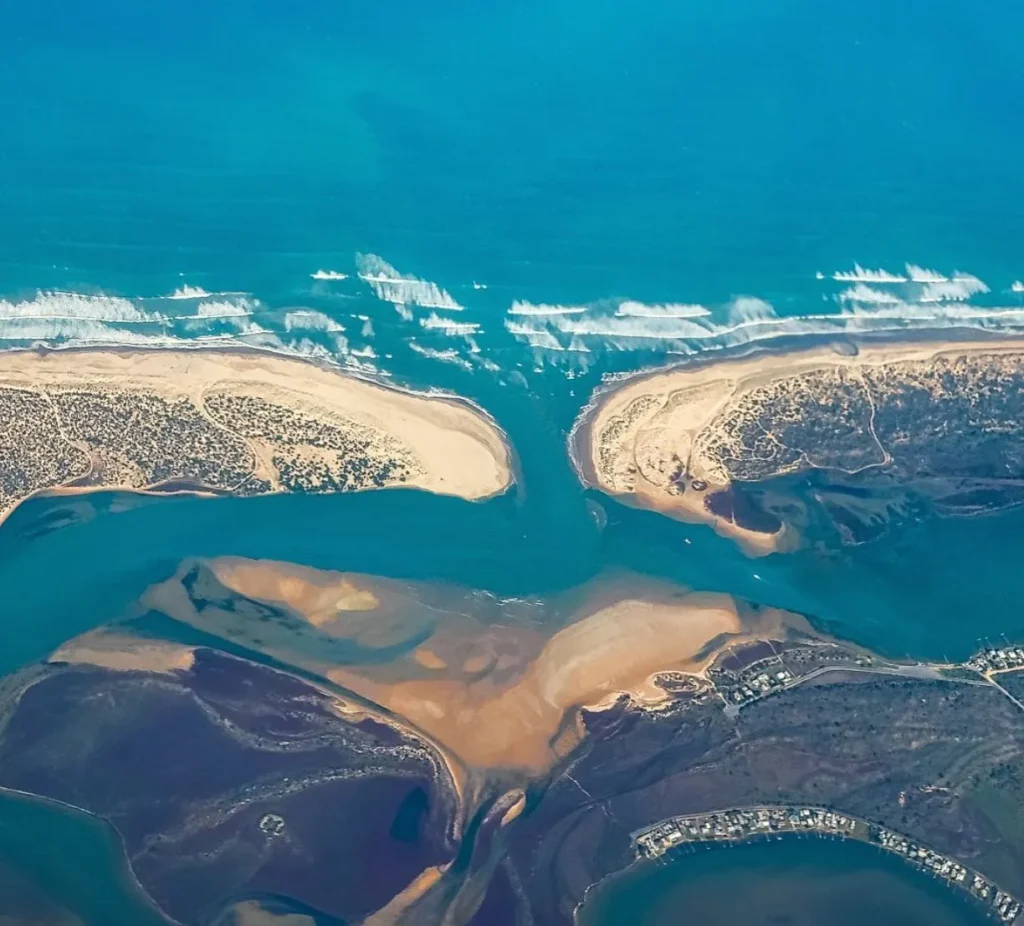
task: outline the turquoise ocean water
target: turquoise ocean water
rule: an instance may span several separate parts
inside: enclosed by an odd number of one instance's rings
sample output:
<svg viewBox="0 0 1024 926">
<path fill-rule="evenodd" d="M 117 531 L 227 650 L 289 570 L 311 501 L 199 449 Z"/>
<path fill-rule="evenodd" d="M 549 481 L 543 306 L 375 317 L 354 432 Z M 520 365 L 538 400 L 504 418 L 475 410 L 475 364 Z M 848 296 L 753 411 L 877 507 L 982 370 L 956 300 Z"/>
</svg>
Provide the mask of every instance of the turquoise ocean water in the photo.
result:
<svg viewBox="0 0 1024 926">
<path fill-rule="evenodd" d="M 0 345 L 251 345 L 314 358 L 411 386 L 449 388 L 481 403 L 507 431 L 520 461 L 516 493 L 478 506 L 401 491 L 353 497 L 159 501 L 129 508 L 102 496 L 90 521 L 29 538 L 55 502 L 31 502 L 0 531 L 0 671 L 38 659 L 66 638 L 113 616 L 186 555 L 240 554 L 471 585 L 513 595 L 546 594 L 622 566 L 807 612 L 831 629 L 897 655 L 966 657 L 983 637 L 1024 637 L 1019 561 L 1024 549 L 1024 513 L 903 528 L 880 542 L 826 559 L 809 552 L 752 562 L 712 533 L 603 501 L 609 526 L 599 531 L 564 450 L 568 428 L 604 375 L 775 338 L 958 328 L 1019 332 L 1024 322 L 1024 199 L 1021 41 L 1024 7 L 1002 0 L 979 11 L 949 1 L 807 3 L 530 0 L 517 4 L 308 1 L 299 8 L 263 0 L 38 2 L 0 7 Z"/>
</svg>

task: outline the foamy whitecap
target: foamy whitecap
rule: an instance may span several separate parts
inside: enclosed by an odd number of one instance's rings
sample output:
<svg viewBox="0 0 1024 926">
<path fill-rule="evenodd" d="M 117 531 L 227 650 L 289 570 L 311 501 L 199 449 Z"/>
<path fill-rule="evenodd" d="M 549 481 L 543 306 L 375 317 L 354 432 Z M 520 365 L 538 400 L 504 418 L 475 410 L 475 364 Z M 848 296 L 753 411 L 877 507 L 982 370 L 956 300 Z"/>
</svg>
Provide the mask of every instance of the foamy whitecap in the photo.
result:
<svg viewBox="0 0 1024 926">
<path fill-rule="evenodd" d="M 868 286 L 862 282 L 854 286 L 843 290 L 837 297 L 841 303 L 873 304 L 877 305 L 888 304 L 897 304 L 901 302 L 900 298 L 891 292 Z"/>
<path fill-rule="evenodd" d="M 480 332 L 480 325 L 472 322 L 459 322 L 439 316 L 433 312 L 429 315 L 420 319 L 420 326 L 429 330 L 439 331 L 452 336 L 468 336 Z"/>
<path fill-rule="evenodd" d="M 925 303 L 955 301 L 965 301 L 976 295 L 989 292 L 989 287 L 974 275 L 956 272 L 951 279 L 927 283 L 923 285 L 918 301 Z"/>
<path fill-rule="evenodd" d="M 41 292 L 33 298 L 15 302 L 0 299 L 0 326 L 11 319 L 50 319 L 67 321 L 72 323 L 85 320 L 91 320 L 122 324 L 140 324 L 159 323 L 166 324 L 168 317 L 160 313 L 146 311 L 132 301 L 122 297 L 83 294 L 58 291 Z"/>
<path fill-rule="evenodd" d="M 455 365 L 469 372 L 473 371 L 473 365 L 452 348 L 440 350 L 421 345 L 413 340 L 407 342 L 410 349 L 414 352 L 426 358 Z"/>
<path fill-rule="evenodd" d="M 1014 281 L 1010 288 L 1012 292 L 1017 293 L 1024 293 L 1024 281 Z"/>
<path fill-rule="evenodd" d="M 193 286 L 187 284 L 178 288 L 167 298 L 173 300 L 184 300 L 199 299 L 211 296 L 211 294 L 201 287 Z"/>
<path fill-rule="evenodd" d="M 910 281 L 915 283 L 930 284 L 943 283 L 948 282 L 948 278 L 943 274 L 937 271 L 908 263 L 906 266 L 907 273 Z"/>
<path fill-rule="evenodd" d="M 450 294 L 435 283 L 410 275 L 404 275 L 380 257 L 372 254 L 356 254 L 356 260 L 359 278 L 370 285 L 377 297 L 382 300 L 400 306 L 414 305 L 425 308 L 459 311 L 463 308 Z"/>
<path fill-rule="evenodd" d="M 680 303 L 658 304 L 649 305 L 644 303 L 628 300 L 619 304 L 615 314 L 620 317 L 661 318 L 690 318 L 707 316 L 711 311 L 702 305 Z"/>
<path fill-rule="evenodd" d="M 345 331 L 344 326 L 334 319 L 319 311 L 302 309 L 286 312 L 284 320 L 286 332 L 305 331 L 319 331 L 331 333 L 340 333 Z"/>
<path fill-rule="evenodd" d="M 338 323 L 319 312 L 301 310 L 286 314 L 278 329 L 267 328 L 253 317 L 262 306 L 253 299 L 217 299 L 188 295 L 188 301 L 200 300 L 188 315 L 168 315 L 154 307 L 166 303 L 167 297 L 132 300 L 121 297 L 61 292 L 41 292 L 30 298 L 19 300 L 0 300 L 0 343 L 10 347 L 46 346 L 54 349 L 80 347 L 189 348 L 228 347 L 241 344 L 285 355 L 334 362 L 344 358 L 349 348 Z M 307 332 L 312 336 L 294 339 L 289 334 Z M 273 321 L 272 312 L 265 317 Z"/>
<path fill-rule="evenodd" d="M 583 314 L 588 310 L 587 306 L 575 305 L 537 304 L 521 301 L 514 301 L 506 314 L 514 316 L 535 316 L 539 317 Z"/>
<path fill-rule="evenodd" d="M 690 318 L 673 318 L 645 316 L 624 316 L 604 304 L 594 305 L 584 315 L 564 316 L 557 315 L 505 318 L 507 332 L 536 350 L 562 352 L 581 349 L 628 350 L 644 349 L 687 353 L 744 345 L 786 336 L 851 334 L 960 327 L 1013 332 L 1024 330 L 1024 307 L 982 306 L 949 297 L 940 302 L 911 301 L 860 283 L 848 290 L 839 310 L 781 318 L 767 301 L 749 296 L 739 297 L 710 315 Z M 979 281 L 960 273 L 947 282 L 978 291 Z"/>
<path fill-rule="evenodd" d="M 839 282 L 868 283 L 881 283 L 890 284 L 905 283 L 909 280 L 907 276 L 892 273 L 884 269 L 867 269 L 855 262 L 853 271 L 837 271 L 832 274 L 832 279 Z M 819 273 L 818 278 L 823 279 L 824 275 Z"/>
<path fill-rule="evenodd" d="M 254 304 L 245 298 L 235 301 L 209 300 L 201 302 L 195 307 L 194 316 L 177 316 L 177 318 L 185 318 L 192 317 L 202 319 L 231 318 L 245 317 L 253 314 Z"/>
<path fill-rule="evenodd" d="M 318 281 L 341 281 L 349 278 L 349 274 L 329 269 L 319 269 L 310 275 L 311 278 Z"/>
</svg>

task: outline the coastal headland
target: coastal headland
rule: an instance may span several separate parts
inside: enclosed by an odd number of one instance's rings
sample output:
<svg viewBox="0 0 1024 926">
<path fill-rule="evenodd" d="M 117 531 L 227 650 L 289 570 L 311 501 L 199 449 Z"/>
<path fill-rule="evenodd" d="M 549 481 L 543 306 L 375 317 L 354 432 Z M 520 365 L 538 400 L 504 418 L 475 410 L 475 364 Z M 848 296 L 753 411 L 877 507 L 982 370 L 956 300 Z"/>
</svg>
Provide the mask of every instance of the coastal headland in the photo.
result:
<svg viewBox="0 0 1024 926">
<path fill-rule="evenodd" d="M 104 489 L 249 495 L 285 492 L 335 492 L 403 486 L 475 500 L 501 493 L 513 482 L 509 449 L 499 428 L 479 408 L 451 397 L 415 394 L 305 362 L 260 351 L 158 350 L 80 350 L 8 353 L 0 379 L 0 457 L 0 522 L 23 500 L 40 493 L 72 493 Z"/>
<path fill-rule="evenodd" d="M 843 542 L 861 542 L 898 511 L 924 506 L 940 514 L 974 514 L 1024 501 L 1024 460 L 1019 451 L 1024 434 L 1024 340 L 1005 340 L 869 342 L 841 351 L 829 346 L 759 353 L 659 371 L 617 383 L 598 394 L 574 430 L 571 449 L 586 484 L 625 501 L 689 522 L 707 524 L 754 556 L 793 549 L 807 523 L 826 519 Z M 781 479 L 814 472 L 822 476 L 814 502 L 794 498 Z"/>
</svg>

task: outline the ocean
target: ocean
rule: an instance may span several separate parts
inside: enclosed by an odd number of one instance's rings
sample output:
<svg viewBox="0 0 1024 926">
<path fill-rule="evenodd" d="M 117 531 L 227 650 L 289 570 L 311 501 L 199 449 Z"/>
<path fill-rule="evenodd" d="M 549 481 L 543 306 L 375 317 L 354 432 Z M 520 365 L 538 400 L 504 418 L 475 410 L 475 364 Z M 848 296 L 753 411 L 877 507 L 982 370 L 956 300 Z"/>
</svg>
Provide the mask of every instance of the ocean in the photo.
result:
<svg viewBox="0 0 1024 926">
<path fill-rule="evenodd" d="M 1002 333 L 1024 330 L 1024 176 L 1021 172 L 1024 6 L 1001 0 L 980 12 L 949 1 L 807 3 L 530 0 L 514 5 L 389 0 L 365 5 L 311 0 L 299 9 L 265 0 L 37 2 L 0 8 L 0 345 L 253 346 L 306 357 L 406 386 L 457 391 L 488 409 L 507 432 L 518 457 L 519 485 L 512 495 L 476 505 L 400 491 L 350 497 L 143 501 L 97 495 L 81 523 L 43 532 L 68 501 L 31 501 L 0 530 L 0 576 L 4 589 L 0 671 L 39 659 L 65 639 L 120 614 L 150 582 L 167 577 L 184 556 L 235 554 L 467 585 L 513 596 L 555 593 L 604 571 L 626 568 L 805 612 L 826 629 L 897 656 L 965 658 L 985 638 L 1024 638 L 1020 574 L 1024 513 L 903 527 L 878 542 L 826 558 L 812 551 L 751 562 L 722 537 L 584 493 L 569 462 L 565 439 L 576 416 L 605 377 L 718 350 L 771 344 L 777 339 L 960 329 Z M 608 514 L 603 530 L 592 516 L 595 502 Z"/>
</svg>

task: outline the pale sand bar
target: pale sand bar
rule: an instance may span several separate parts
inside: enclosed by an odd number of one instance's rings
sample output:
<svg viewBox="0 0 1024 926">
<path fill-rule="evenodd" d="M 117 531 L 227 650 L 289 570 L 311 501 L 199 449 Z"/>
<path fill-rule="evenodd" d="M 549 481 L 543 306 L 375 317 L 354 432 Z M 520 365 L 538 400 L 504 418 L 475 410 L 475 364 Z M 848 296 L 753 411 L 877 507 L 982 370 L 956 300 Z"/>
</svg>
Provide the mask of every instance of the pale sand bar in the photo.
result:
<svg viewBox="0 0 1024 926">
<path fill-rule="evenodd" d="M 348 573 L 321 571 L 284 563 L 226 558 L 206 562 L 221 583 L 243 595 L 286 608 L 305 619 L 327 638 L 393 647 L 404 639 L 423 641 L 386 663 L 332 664 L 326 648 L 317 656 L 315 635 L 295 633 L 286 622 L 258 622 L 248 608 L 226 609 L 208 602 L 197 609 L 180 581 L 193 567 L 187 562 L 177 577 L 148 590 L 141 607 L 161 611 L 202 630 L 243 644 L 285 663 L 320 675 L 408 722 L 411 730 L 435 743 L 449 759 L 449 767 L 506 768 L 532 775 L 542 773 L 577 744 L 583 732 L 578 722 L 565 723 L 579 708 L 605 706 L 623 692 L 639 703 L 653 706 L 671 702 L 671 696 L 653 677 L 666 670 L 700 676 L 721 647 L 744 640 L 782 637 L 796 617 L 767 607 L 744 619 L 729 595 L 688 593 L 642 578 L 589 595 L 554 626 L 489 623 L 472 617 L 473 595 L 467 591 L 446 610 L 430 606 L 425 587 L 418 601 L 412 585 L 400 596 L 396 583 Z M 362 610 L 345 607 L 359 591 Z M 435 658 L 423 660 L 422 649 L 428 648 Z"/>
<path fill-rule="evenodd" d="M 280 492 L 325 492 L 403 486 L 475 500 L 501 493 L 512 483 L 510 453 L 499 427 L 477 407 L 453 398 L 417 394 L 377 384 L 307 362 L 254 351 L 180 350 L 68 350 L 53 352 L 4 352 L 0 367 L 0 497 L 0 521 L 29 496 L 45 492 L 111 489 L 209 492 L 253 495 Z"/>
<path fill-rule="evenodd" d="M 759 479 L 820 465 L 851 472 L 889 463 L 889 453 L 878 442 L 872 427 L 875 409 L 907 381 L 919 385 L 921 373 L 941 362 L 969 361 L 976 369 L 1008 376 L 1024 371 L 1024 340 L 956 341 L 894 341 L 862 344 L 854 355 L 841 354 L 825 345 L 803 350 L 777 351 L 653 372 L 616 384 L 597 396 L 574 430 L 571 450 L 586 483 L 607 493 L 687 522 L 708 524 L 720 534 L 736 540 L 752 556 L 785 550 L 791 541 L 785 527 L 771 532 L 751 529 L 709 509 L 708 499 L 760 467 Z M 783 446 L 771 429 L 773 423 L 789 424 L 809 407 L 819 416 L 823 407 L 849 442 L 848 448 L 824 447 L 819 455 Z M 797 380 L 810 374 L 815 383 L 809 388 Z M 927 384 L 939 399 L 940 385 Z"/>
<path fill-rule="evenodd" d="M 158 639 L 147 639 L 112 630 L 99 629 L 88 632 L 65 643 L 50 655 L 46 661 L 53 663 L 65 663 L 75 665 L 90 665 L 114 671 L 136 671 L 171 674 L 190 670 L 195 662 L 195 647 Z"/>
</svg>

